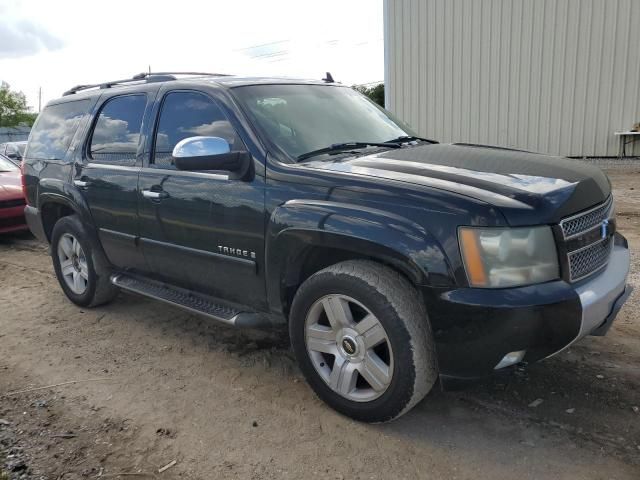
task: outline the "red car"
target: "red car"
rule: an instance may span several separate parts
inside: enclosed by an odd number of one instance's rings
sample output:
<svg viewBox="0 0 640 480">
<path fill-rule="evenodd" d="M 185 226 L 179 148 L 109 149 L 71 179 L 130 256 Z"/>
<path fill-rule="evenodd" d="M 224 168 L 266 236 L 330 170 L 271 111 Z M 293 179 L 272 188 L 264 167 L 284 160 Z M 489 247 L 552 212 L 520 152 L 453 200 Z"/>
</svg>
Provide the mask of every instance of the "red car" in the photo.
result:
<svg viewBox="0 0 640 480">
<path fill-rule="evenodd" d="M 21 174 L 19 168 L 14 165 L 8 158 L 0 155 L 0 234 L 4 233 L 27 230 L 27 227 L 24 215 L 25 201 L 21 181 Z"/>
</svg>

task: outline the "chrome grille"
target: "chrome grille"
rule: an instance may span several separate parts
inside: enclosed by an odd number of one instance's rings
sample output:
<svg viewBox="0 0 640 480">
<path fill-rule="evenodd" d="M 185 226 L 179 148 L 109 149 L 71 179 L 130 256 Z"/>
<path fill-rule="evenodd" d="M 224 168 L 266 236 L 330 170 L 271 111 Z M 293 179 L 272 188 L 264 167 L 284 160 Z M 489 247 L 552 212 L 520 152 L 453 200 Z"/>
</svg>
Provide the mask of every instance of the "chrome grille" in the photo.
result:
<svg viewBox="0 0 640 480">
<path fill-rule="evenodd" d="M 611 195 L 603 204 L 597 206 L 592 209 L 574 216 L 565 219 L 560 222 L 563 233 L 565 239 L 570 239 L 601 225 L 604 220 L 609 218 L 612 208 L 613 200 Z"/>
<path fill-rule="evenodd" d="M 573 216 L 563 219 L 560 223 L 564 239 L 567 244 L 567 261 L 569 272 L 569 281 L 574 282 L 580 280 L 598 271 L 607 264 L 613 245 L 613 238 L 604 227 L 603 231 L 607 234 L 606 239 L 597 234 L 597 239 L 584 246 L 586 239 L 592 239 L 596 236 L 592 230 L 603 228 L 603 224 L 613 216 L 613 199 L 611 195 L 605 202 L 591 209 Z M 570 250 L 572 244 L 581 246 Z"/>
<path fill-rule="evenodd" d="M 595 272 L 606 265 L 610 254 L 613 241 L 611 237 L 605 239 L 591 245 L 575 251 L 568 254 L 571 280 L 575 281 L 585 277 Z"/>
</svg>

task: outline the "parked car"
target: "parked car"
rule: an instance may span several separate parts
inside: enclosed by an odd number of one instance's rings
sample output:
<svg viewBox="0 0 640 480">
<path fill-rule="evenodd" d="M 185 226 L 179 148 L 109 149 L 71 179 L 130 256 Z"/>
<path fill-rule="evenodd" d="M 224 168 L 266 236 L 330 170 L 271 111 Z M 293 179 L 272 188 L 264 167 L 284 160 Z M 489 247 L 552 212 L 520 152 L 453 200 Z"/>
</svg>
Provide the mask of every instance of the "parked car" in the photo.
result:
<svg viewBox="0 0 640 480">
<path fill-rule="evenodd" d="M 7 142 L 0 144 L 0 154 L 6 157 L 13 163 L 18 166 L 19 166 L 23 157 L 24 153 L 27 143 L 27 141 L 18 141 L 14 142 Z"/>
<path fill-rule="evenodd" d="M 4 155 L 0 155 L 0 234 L 19 231 L 27 230 L 24 213 L 25 201 L 21 183 L 20 169 Z"/>
<path fill-rule="evenodd" d="M 587 335 L 605 335 L 628 294 L 629 252 L 626 239 L 617 230 L 610 182 L 600 169 L 582 162 L 502 148 L 469 144 L 442 144 L 418 137 L 410 128 L 351 88 L 328 82 L 205 75 L 187 78 L 166 74 L 142 74 L 131 79 L 77 87 L 47 105 L 34 126 L 23 162 L 28 222 L 35 236 L 50 243 L 55 272 L 66 297 L 83 308 L 111 301 L 120 289 L 153 298 L 237 327 L 286 325 L 302 372 L 319 397 L 341 413 L 366 422 L 389 421 L 408 411 L 440 381 L 444 385 L 485 376 L 523 361 L 532 362 L 553 356 Z"/>
</svg>

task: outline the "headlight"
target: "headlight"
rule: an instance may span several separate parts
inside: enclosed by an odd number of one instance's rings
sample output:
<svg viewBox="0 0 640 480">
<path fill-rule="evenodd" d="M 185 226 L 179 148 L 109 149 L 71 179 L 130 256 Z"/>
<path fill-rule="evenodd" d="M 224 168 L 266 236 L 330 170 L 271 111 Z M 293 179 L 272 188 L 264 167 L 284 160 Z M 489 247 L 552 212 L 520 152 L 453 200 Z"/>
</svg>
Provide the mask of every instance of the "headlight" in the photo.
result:
<svg viewBox="0 0 640 480">
<path fill-rule="evenodd" d="M 560 277 L 556 247 L 551 228 L 546 226 L 527 228 L 487 228 L 459 227 L 459 241 L 465 268 L 470 285 L 474 287 L 497 288 L 527 285 L 549 281 Z"/>
</svg>

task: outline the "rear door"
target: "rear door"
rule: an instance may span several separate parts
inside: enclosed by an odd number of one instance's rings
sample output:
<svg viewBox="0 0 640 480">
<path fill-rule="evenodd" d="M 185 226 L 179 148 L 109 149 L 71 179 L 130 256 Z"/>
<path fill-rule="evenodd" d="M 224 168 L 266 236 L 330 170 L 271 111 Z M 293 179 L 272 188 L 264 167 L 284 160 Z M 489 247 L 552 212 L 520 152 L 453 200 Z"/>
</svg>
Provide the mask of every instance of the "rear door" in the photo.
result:
<svg viewBox="0 0 640 480">
<path fill-rule="evenodd" d="M 82 160 L 76 167 L 73 180 L 74 185 L 81 190 L 87 202 L 105 252 L 111 263 L 119 268 L 144 271 L 148 270 L 137 241 L 138 231 L 137 189 L 138 177 L 142 162 L 141 133 L 145 117 L 155 97 L 155 89 L 142 92 L 109 96 L 102 102 L 94 119 L 83 150 Z"/>
<path fill-rule="evenodd" d="M 160 104 L 149 164 L 140 174 L 139 189 L 141 241 L 146 259 L 157 278 L 182 287 L 257 308 L 263 307 L 265 303 L 264 273 L 258 267 L 264 253 L 264 177 L 254 175 L 246 180 L 230 179 L 226 172 L 189 172 L 176 170 L 171 155 L 175 145 L 184 138 L 196 136 L 215 136 L 225 138 L 230 144 L 232 150 L 246 150 L 241 137 L 228 119 L 216 98 L 198 91 L 175 90 L 165 92 Z"/>
</svg>

